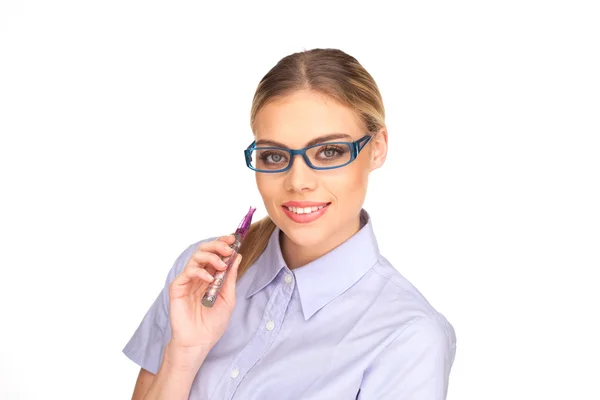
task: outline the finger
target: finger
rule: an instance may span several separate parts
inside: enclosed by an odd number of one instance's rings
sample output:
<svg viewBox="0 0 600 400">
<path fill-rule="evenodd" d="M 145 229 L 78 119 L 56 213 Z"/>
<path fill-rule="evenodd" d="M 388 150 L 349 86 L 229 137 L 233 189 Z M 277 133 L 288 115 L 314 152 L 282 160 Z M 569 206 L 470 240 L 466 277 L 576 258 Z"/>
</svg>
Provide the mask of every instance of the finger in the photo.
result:
<svg viewBox="0 0 600 400">
<path fill-rule="evenodd" d="M 183 285 L 188 284 L 192 279 L 199 278 L 203 281 L 210 283 L 214 281 L 213 275 L 208 271 L 204 269 L 200 268 L 186 268 L 177 275 L 173 282 L 176 285 Z"/>
<path fill-rule="evenodd" d="M 228 270 L 226 278 L 220 293 L 228 304 L 235 304 L 235 291 L 238 272 L 238 269 L 241 262 L 242 256 L 241 254 L 238 254 L 233 264 L 229 270 Z"/>
<path fill-rule="evenodd" d="M 170 288 L 180 286 L 186 285 L 192 279 L 190 275 L 186 273 L 185 272 L 184 274 L 185 268 L 183 272 L 182 270 L 172 281 L 169 286 Z"/>
<path fill-rule="evenodd" d="M 211 283 L 213 282 L 215 278 L 206 270 L 202 269 L 194 269 L 196 270 L 191 270 L 189 273 L 194 276 L 198 278 L 202 281 L 210 284 Z"/>
<path fill-rule="evenodd" d="M 169 294 L 176 293 L 177 297 L 186 293 L 190 293 L 190 290 L 195 290 L 191 288 L 196 286 L 196 290 L 199 288 L 206 287 L 214 281 L 214 277 L 206 270 L 199 268 L 192 269 L 192 268 L 182 270 L 169 285 Z M 184 288 L 189 285 L 192 285 L 183 292 L 179 292 L 180 288 Z M 200 285 L 198 288 L 198 279 L 200 281 Z M 176 292 L 172 291 L 176 289 Z"/>
<path fill-rule="evenodd" d="M 235 241 L 235 237 L 232 233 L 231 235 L 223 235 L 216 239 L 217 241 L 221 241 L 226 243 L 229 245 L 233 244 Z"/>
<path fill-rule="evenodd" d="M 202 251 L 206 252 L 215 253 L 225 257 L 230 255 L 234 251 L 227 242 L 218 240 L 214 240 L 216 241 L 207 242 L 200 244 L 197 251 Z"/>
<path fill-rule="evenodd" d="M 224 270 L 227 268 L 227 264 L 217 255 L 213 253 L 201 251 L 196 251 L 190 258 L 188 263 L 185 268 L 200 268 L 204 269 L 209 265 L 218 270 Z"/>
<path fill-rule="evenodd" d="M 212 276 L 214 276 L 216 274 L 217 270 L 213 267 L 210 265 L 206 265 L 204 269 Z"/>
</svg>

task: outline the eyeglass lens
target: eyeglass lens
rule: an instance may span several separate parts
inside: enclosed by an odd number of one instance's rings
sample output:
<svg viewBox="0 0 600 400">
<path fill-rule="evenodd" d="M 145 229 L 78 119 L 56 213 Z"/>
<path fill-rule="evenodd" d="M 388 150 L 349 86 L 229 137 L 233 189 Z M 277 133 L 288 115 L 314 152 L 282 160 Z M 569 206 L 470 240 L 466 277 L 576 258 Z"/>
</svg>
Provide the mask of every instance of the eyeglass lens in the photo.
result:
<svg viewBox="0 0 600 400">
<path fill-rule="evenodd" d="M 333 144 L 325 143 L 306 150 L 306 155 L 313 167 L 322 168 L 329 168 L 343 165 L 349 162 L 351 158 L 351 147 L 345 144 Z M 272 171 L 282 170 L 288 167 L 291 161 L 291 156 L 290 152 L 284 149 L 268 148 L 257 148 L 252 150 L 251 157 L 251 164 L 254 169 Z"/>
</svg>

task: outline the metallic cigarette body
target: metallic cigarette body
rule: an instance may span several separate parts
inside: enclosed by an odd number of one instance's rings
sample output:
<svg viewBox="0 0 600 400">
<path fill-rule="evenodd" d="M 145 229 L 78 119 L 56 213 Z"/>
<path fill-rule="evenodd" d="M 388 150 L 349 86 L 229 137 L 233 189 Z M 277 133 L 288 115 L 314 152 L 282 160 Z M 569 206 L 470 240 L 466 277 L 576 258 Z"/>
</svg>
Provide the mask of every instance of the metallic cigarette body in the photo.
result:
<svg viewBox="0 0 600 400">
<path fill-rule="evenodd" d="M 235 242 L 230 247 L 234 250 L 230 256 L 224 257 L 221 259 L 227 264 L 227 268 L 223 271 L 217 271 L 214 276 L 215 280 L 208 287 L 201 301 L 202 305 L 209 308 L 213 306 L 216 300 L 224 282 L 228 271 L 235 261 L 239 252 L 241 245 L 249 230 L 253 214 L 256 209 L 250 206 L 250 210 L 246 215 L 235 232 Z"/>
</svg>

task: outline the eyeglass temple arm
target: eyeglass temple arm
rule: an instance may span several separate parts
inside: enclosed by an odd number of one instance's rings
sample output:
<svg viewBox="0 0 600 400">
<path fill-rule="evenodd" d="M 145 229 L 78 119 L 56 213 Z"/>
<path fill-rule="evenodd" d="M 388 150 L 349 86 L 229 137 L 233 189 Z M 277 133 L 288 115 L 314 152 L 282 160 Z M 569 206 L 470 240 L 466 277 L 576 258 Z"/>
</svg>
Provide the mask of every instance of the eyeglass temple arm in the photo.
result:
<svg viewBox="0 0 600 400">
<path fill-rule="evenodd" d="M 355 142 L 355 149 L 357 154 L 367 144 L 372 137 L 373 136 L 367 136 Z"/>
</svg>

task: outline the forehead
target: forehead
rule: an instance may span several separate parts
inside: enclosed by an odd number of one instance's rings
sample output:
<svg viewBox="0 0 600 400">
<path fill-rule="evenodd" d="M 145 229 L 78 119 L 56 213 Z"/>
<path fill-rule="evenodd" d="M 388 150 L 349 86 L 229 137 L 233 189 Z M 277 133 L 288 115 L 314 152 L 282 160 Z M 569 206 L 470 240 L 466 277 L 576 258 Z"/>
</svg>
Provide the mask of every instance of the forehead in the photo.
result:
<svg viewBox="0 0 600 400">
<path fill-rule="evenodd" d="M 275 99 L 269 102 L 260 109 L 256 116 L 254 124 L 256 140 L 272 140 L 284 143 L 291 146 L 302 146 L 312 139 L 332 133 L 343 133 L 351 135 L 355 140 L 364 135 L 360 120 L 354 111 L 331 98 L 316 92 L 306 91 L 298 91 L 284 97 Z"/>
</svg>

